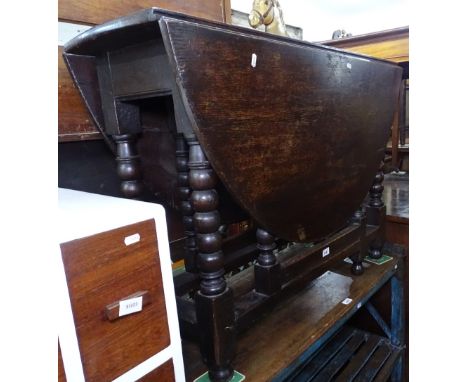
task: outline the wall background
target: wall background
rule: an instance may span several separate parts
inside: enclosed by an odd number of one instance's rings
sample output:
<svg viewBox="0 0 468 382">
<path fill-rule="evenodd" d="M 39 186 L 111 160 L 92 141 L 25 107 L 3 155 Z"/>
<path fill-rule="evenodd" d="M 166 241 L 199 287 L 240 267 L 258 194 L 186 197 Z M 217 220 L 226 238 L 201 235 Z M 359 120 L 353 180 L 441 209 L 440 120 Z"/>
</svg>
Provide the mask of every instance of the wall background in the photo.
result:
<svg viewBox="0 0 468 382">
<path fill-rule="evenodd" d="M 280 0 L 284 18 L 286 23 L 303 29 L 303 39 L 310 41 L 321 41 L 331 39 L 334 30 L 343 29 L 347 32 L 356 35 L 396 28 L 409 25 L 408 0 L 290 0 Z M 243 12 L 250 13 L 253 0 L 231 0 L 231 8 Z"/>
</svg>

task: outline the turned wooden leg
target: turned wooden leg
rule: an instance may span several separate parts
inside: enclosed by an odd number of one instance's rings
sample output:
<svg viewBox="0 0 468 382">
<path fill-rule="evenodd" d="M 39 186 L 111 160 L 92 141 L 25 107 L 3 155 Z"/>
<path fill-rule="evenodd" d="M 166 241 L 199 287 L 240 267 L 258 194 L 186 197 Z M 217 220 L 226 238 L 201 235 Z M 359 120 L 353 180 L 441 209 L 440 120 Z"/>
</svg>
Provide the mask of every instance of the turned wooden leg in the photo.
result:
<svg viewBox="0 0 468 382">
<path fill-rule="evenodd" d="M 370 242 L 368 254 L 371 258 L 377 259 L 382 256 L 382 250 L 384 239 L 384 233 L 386 209 L 382 199 L 382 194 L 384 189 L 383 182 L 384 178 L 383 167 L 384 164 L 382 160 L 380 168 L 375 177 L 369 193 L 369 199 L 367 207 L 366 205 L 367 218 L 369 225 L 379 226 L 379 231 L 376 239 Z"/>
<path fill-rule="evenodd" d="M 366 231 L 367 219 L 365 211 L 360 207 L 354 214 L 352 220 L 353 224 L 358 224 L 360 227 L 360 250 L 356 253 L 350 257 L 353 262 L 351 270 L 353 274 L 357 275 L 361 275 L 364 271 L 363 260 L 366 255 Z"/>
<path fill-rule="evenodd" d="M 382 196 L 384 188 L 383 183 L 384 178 L 384 174 L 382 170 L 383 162 L 382 162 L 378 172 L 377 173 L 374 178 L 374 180 L 369 193 L 369 207 L 379 208 L 384 206 L 383 199 L 382 201 Z"/>
<path fill-rule="evenodd" d="M 202 356 L 208 367 L 211 380 L 216 381 L 229 381 L 234 373 L 231 365 L 235 350 L 234 319 L 234 308 L 233 293 L 227 286 L 224 278 L 223 255 L 221 248 L 222 240 L 219 230 L 220 224 L 220 218 L 218 210 L 218 195 L 215 187 L 217 180 L 214 172 L 206 158 L 198 141 L 194 139 L 188 140 L 189 150 L 190 185 L 192 189 L 191 200 L 194 212 L 193 217 L 198 249 L 198 268 L 201 280 L 200 290 L 195 297 L 197 321 L 200 332 L 200 341 Z"/>
<path fill-rule="evenodd" d="M 134 198 L 140 195 L 143 190 L 143 185 L 141 181 L 141 173 L 140 158 L 137 152 L 135 142 L 135 135 L 131 134 L 123 134 L 121 135 L 114 135 L 113 138 L 116 143 L 117 157 L 116 155 L 117 167 L 117 173 L 121 181 L 121 191 L 126 198 Z"/>
<path fill-rule="evenodd" d="M 189 155 L 188 147 L 185 139 L 183 135 L 179 135 L 176 140 L 176 165 L 177 173 L 178 197 L 183 217 L 183 223 L 185 236 L 186 236 L 184 249 L 185 249 L 184 261 L 185 265 L 185 270 L 189 272 L 197 272 L 197 249 L 195 231 L 193 217 L 194 212 L 190 200 L 191 190 L 189 182 L 189 169 L 188 165 Z"/>
<path fill-rule="evenodd" d="M 374 259 L 379 259 L 382 255 L 382 253 L 383 243 L 381 239 L 376 239 L 370 243 L 368 253 L 369 257 L 370 257 Z"/>
<path fill-rule="evenodd" d="M 257 247 L 260 251 L 259 255 L 255 264 L 255 286 L 256 292 L 267 295 L 271 295 L 277 292 L 281 289 L 281 269 L 276 257 L 273 253 L 273 250 L 277 247 L 273 236 L 265 230 L 258 228 L 256 233 L 257 241 Z"/>
</svg>

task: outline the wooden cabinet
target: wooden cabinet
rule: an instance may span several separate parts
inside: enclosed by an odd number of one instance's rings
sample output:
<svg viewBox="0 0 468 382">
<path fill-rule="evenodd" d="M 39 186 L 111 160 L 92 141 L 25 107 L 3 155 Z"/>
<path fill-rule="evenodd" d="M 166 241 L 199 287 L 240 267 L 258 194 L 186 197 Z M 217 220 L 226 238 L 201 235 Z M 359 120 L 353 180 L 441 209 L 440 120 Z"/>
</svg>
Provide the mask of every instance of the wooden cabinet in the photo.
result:
<svg viewBox="0 0 468 382">
<path fill-rule="evenodd" d="M 323 44 L 354 52 L 368 55 L 373 57 L 380 58 L 395 62 L 409 62 L 409 27 L 402 27 L 389 30 L 348 37 L 348 38 L 324 41 Z"/>
<path fill-rule="evenodd" d="M 62 322 L 59 341 L 67 381 L 114 381 L 117 377 L 121 381 L 147 380 L 152 375 L 164 375 L 164 381 L 184 380 L 178 325 L 164 211 L 160 205 L 120 199 L 68 190 L 60 190 L 61 219 L 60 254 L 62 272 L 62 304 L 66 305 L 68 314 Z"/>
</svg>

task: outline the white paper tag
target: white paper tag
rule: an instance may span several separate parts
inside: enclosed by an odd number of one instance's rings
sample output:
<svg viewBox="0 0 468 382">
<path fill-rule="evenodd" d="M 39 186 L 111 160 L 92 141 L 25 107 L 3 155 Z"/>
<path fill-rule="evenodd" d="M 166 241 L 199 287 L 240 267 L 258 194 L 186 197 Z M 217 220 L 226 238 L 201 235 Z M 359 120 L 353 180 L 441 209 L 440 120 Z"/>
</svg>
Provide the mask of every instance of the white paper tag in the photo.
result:
<svg viewBox="0 0 468 382">
<path fill-rule="evenodd" d="M 352 301 L 352 299 L 351 298 L 347 298 L 343 300 L 342 303 L 342 304 L 347 305 L 351 303 Z"/>
<path fill-rule="evenodd" d="M 137 297 L 125 300 L 119 302 L 119 317 L 133 313 L 138 312 L 142 310 L 142 302 L 143 298 L 144 297 L 141 296 Z"/>
<path fill-rule="evenodd" d="M 327 248 L 323 249 L 322 253 L 322 257 L 325 257 L 329 255 L 330 253 L 330 249 L 329 247 L 325 247 Z"/>
<path fill-rule="evenodd" d="M 255 68 L 256 66 L 257 56 L 254 52 L 252 55 L 251 62 L 251 66 Z"/>
<path fill-rule="evenodd" d="M 126 237 L 125 236 L 124 243 L 128 246 L 134 244 L 140 241 L 140 235 L 137 233 Z"/>
</svg>

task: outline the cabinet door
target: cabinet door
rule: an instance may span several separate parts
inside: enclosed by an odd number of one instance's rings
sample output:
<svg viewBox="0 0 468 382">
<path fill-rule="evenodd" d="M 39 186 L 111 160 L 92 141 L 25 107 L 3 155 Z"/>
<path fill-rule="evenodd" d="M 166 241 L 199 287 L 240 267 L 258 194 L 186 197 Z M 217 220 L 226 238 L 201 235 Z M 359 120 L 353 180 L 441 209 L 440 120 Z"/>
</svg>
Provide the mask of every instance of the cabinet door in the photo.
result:
<svg viewBox="0 0 468 382">
<path fill-rule="evenodd" d="M 84 374 L 86 381 L 111 381 L 169 346 L 170 338 L 158 250 L 156 230 L 154 220 L 147 220 L 87 237 L 67 242 L 60 245 Z"/>
</svg>

